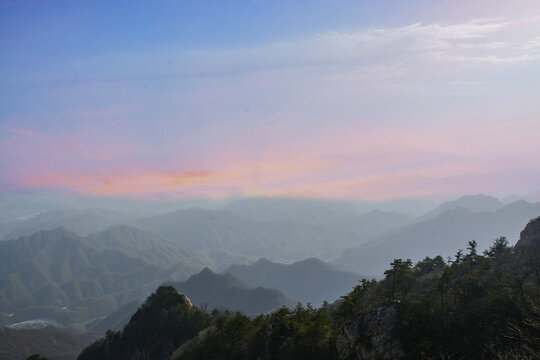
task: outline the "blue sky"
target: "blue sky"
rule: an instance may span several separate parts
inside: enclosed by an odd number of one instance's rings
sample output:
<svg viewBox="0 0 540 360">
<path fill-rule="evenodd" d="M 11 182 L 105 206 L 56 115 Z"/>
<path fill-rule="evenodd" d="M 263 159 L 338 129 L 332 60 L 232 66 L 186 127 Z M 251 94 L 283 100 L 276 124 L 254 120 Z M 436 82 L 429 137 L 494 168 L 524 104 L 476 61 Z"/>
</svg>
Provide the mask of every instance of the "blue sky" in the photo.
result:
<svg viewBox="0 0 540 360">
<path fill-rule="evenodd" d="M 389 24 L 396 20 L 396 13 L 400 13 L 419 1 L 397 2 L 375 2 L 341 1 L 338 6 L 332 1 L 159 1 L 154 2 L 140 1 L 16 1 L 2 3 L 2 24 L 4 31 L 16 31 L 15 36 L 3 36 L 3 46 L 18 47 L 29 55 L 49 56 L 53 58 L 60 56 L 74 57 L 91 55 L 97 52 L 112 52 L 122 49 L 173 45 L 191 48 L 242 46 L 277 40 L 340 28 Z"/>
<path fill-rule="evenodd" d="M 258 194 L 369 199 L 445 196 L 470 192 L 511 193 L 540 195 L 540 150 L 533 134 L 540 132 L 540 5 L 534 1 L 416 1 L 53 1 L 7 1 L 0 4 L 0 167 L 0 191 L 51 191 L 104 196 L 221 196 Z"/>
</svg>

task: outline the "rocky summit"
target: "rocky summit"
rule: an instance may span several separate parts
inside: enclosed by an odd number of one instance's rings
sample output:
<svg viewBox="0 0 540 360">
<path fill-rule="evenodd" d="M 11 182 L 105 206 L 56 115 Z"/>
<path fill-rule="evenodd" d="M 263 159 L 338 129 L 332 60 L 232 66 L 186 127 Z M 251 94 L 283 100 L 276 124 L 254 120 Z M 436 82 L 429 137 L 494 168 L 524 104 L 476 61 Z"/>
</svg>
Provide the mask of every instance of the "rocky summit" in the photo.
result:
<svg viewBox="0 0 540 360">
<path fill-rule="evenodd" d="M 538 218 L 531 220 L 520 234 L 520 239 L 516 245 L 517 248 L 528 245 L 540 246 L 540 216 Z"/>
<path fill-rule="evenodd" d="M 104 360 L 111 359 L 121 360 L 125 359 L 150 360 L 168 359 L 175 349 L 209 325 L 209 316 L 203 312 L 193 307 L 189 298 L 178 292 L 172 286 L 160 286 L 145 302 L 137 311 L 123 330 L 118 332 L 108 331 L 106 337 L 94 343 L 84 350 L 78 358 L 79 360 L 100 359 Z"/>
</svg>

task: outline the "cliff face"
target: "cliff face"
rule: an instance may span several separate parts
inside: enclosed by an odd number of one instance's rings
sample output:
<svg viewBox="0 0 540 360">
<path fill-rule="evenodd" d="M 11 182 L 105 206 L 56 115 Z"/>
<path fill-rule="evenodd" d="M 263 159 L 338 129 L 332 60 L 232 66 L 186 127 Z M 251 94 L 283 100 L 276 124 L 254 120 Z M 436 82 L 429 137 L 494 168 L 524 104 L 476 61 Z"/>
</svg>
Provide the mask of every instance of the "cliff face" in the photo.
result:
<svg viewBox="0 0 540 360">
<path fill-rule="evenodd" d="M 175 349 L 184 342 L 193 337 L 201 330 L 209 325 L 209 316 L 201 311 L 193 307 L 190 300 L 184 295 L 177 292 L 172 286 L 160 286 L 145 302 L 132 317 L 122 332 L 108 332 L 106 337 L 96 342 L 84 350 L 79 356 L 78 360 L 106 360 L 110 359 L 121 360 L 155 360 L 168 359 Z"/>
<path fill-rule="evenodd" d="M 516 245 L 517 248 L 528 245 L 540 246 L 540 216 L 537 219 L 531 220 L 520 234 L 520 239 Z"/>
<path fill-rule="evenodd" d="M 392 306 L 376 309 L 366 314 L 361 314 L 357 318 L 346 323 L 337 331 L 336 338 L 336 345 L 340 359 L 355 360 L 385 360 L 402 359 L 404 356 L 403 346 L 398 338 L 398 305 L 390 305 Z"/>
</svg>

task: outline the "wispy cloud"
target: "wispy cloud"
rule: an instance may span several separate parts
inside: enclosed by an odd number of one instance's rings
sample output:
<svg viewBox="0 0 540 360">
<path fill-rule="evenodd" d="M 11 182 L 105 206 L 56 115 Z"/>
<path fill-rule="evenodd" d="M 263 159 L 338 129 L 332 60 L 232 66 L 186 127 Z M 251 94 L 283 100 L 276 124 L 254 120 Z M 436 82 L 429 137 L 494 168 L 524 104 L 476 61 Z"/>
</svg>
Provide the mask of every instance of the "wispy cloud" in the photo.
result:
<svg viewBox="0 0 540 360">
<path fill-rule="evenodd" d="M 249 72 L 316 67 L 352 66 L 357 67 L 388 66 L 426 61 L 432 62 L 469 61 L 477 63 L 480 58 L 492 63 L 537 61 L 540 50 L 538 36 L 540 21 L 536 16 L 524 19 L 483 18 L 457 23 L 442 22 L 413 24 L 394 28 L 372 28 L 356 30 L 345 30 L 326 32 L 307 37 L 249 47 L 222 49 L 184 50 L 173 46 L 137 52 L 100 55 L 75 62 L 67 68 L 71 71 L 56 74 L 58 80 L 64 80 L 70 83 L 125 81 L 167 81 L 238 76 Z"/>
<path fill-rule="evenodd" d="M 0 164 L 5 171 L 0 177 L 1 190 L 21 188 L 62 189 L 86 194 L 113 196 L 199 195 L 214 196 L 251 193 L 376 199 L 488 190 L 495 192 L 537 191 L 540 149 L 535 135 L 540 132 L 539 81 L 530 78 L 540 70 L 540 19 L 489 18 L 460 22 L 416 23 L 401 27 L 335 31 L 252 47 L 187 51 L 171 47 L 150 52 L 107 54 L 69 64 L 63 72 L 43 75 L 53 84 L 42 91 L 42 108 L 33 115 L 48 119 L 57 126 L 46 131 L 6 121 L 0 142 Z"/>
</svg>

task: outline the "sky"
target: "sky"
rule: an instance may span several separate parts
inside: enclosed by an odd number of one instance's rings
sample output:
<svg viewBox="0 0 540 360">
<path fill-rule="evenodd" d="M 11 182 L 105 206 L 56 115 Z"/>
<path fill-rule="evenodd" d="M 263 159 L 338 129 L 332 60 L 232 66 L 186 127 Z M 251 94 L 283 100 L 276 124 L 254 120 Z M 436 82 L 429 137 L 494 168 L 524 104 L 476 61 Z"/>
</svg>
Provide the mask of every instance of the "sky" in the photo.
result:
<svg viewBox="0 0 540 360">
<path fill-rule="evenodd" d="M 29 1 L 0 1 L 0 192 L 56 193 L 100 197 L 163 198 L 250 196 L 289 196 L 375 201 L 408 198 L 444 197 L 471 193 L 540 195 L 540 1 L 475 0 L 341 1 Z"/>
</svg>

